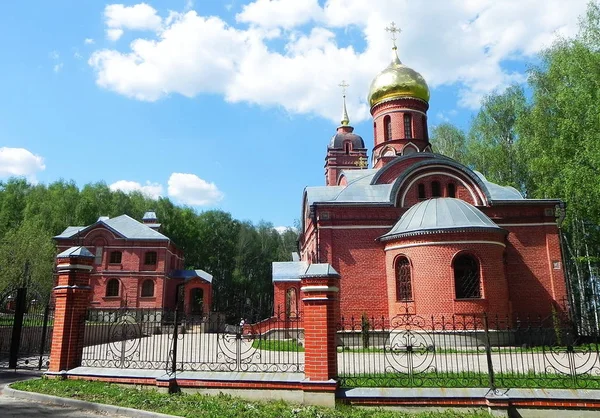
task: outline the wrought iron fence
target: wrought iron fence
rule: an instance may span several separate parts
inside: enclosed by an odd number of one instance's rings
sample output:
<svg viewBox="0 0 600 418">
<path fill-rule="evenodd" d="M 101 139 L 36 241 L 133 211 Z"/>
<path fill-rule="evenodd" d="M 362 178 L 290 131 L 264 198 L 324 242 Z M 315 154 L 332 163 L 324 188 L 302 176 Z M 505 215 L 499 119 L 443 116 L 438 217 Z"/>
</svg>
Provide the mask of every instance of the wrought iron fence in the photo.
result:
<svg viewBox="0 0 600 418">
<path fill-rule="evenodd" d="M 24 368 L 41 370 L 48 367 L 50 354 L 54 309 L 50 306 L 34 301 L 19 304 L 13 308 L 5 308 L 0 311 L 0 368 Z"/>
<path fill-rule="evenodd" d="M 415 315 L 401 315 L 391 319 L 381 318 L 342 319 L 338 332 L 338 373 L 342 387 L 486 387 L 495 388 L 532 387 L 557 388 L 600 388 L 600 359 L 598 334 L 583 338 L 577 335 L 572 324 L 556 316 L 545 319 L 535 318 L 501 318 L 484 315 L 478 316 L 422 317 Z"/>
<path fill-rule="evenodd" d="M 304 332 L 301 327 L 300 314 L 291 315 L 283 312 L 258 323 L 247 323 L 244 319 L 228 320 L 224 314 L 212 313 L 207 316 L 185 315 L 177 311 L 146 309 L 90 309 L 86 321 L 82 365 L 90 367 L 147 369 L 156 369 L 174 372 L 179 371 L 249 371 L 272 372 L 302 372 L 304 368 Z"/>
</svg>

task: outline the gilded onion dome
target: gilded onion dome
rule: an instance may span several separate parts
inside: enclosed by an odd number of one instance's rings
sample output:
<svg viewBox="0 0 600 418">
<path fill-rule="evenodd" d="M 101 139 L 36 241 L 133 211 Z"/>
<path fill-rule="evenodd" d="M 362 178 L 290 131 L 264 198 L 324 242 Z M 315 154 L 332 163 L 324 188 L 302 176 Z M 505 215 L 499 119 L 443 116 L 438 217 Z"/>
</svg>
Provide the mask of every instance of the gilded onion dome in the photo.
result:
<svg viewBox="0 0 600 418">
<path fill-rule="evenodd" d="M 425 80 L 419 73 L 403 64 L 398 57 L 395 45 L 393 51 L 393 59 L 389 66 L 376 76 L 372 82 L 369 91 L 368 100 L 371 108 L 377 104 L 387 100 L 405 97 L 411 97 L 420 99 L 428 102 L 430 97 L 429 89 Z"/>
</svg>

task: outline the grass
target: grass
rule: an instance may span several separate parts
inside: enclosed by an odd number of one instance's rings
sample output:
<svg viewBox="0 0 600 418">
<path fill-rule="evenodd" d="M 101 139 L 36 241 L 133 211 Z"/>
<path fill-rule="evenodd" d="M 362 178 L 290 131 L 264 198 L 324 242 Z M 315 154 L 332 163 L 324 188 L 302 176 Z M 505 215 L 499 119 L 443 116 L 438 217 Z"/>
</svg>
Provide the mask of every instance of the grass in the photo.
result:
<svg viewBox="0 0 600 418">
<path fill-rule="evenodd" d="M 341 376 L 340 381 L 342 387 L 439 387 L 444 388 L 489 387 L 489 374 L 473 372 L 467 373 L 454 373 L 450 372 L 438 373 L 429 373 L 421 373 L 412 375 L 396 373 L 386 373 L 358 376 Z M 497 387 L 506 388 L 558 388 L 562 389 L 571 388 L 600 389 L 600 376 L 588 375 L 580 375 L 575 382 L 570 376 L 559 374 L 543 374 L 523 373 L 519 374 L 503 373 L 495 373 L 495 382 Z"/>
<path fill-rule="evenodd" d="M 270 351 L 298 352 L 305 352 L 303 345 L 298 344 L 296 340 L 254 340 L 251 347 L 255 348 Z"/>
<path fill-rule="evenodd" d="M 530 347 L 512 346 L 492 346 L 491 349 L 492 354 L 498 353 L 511 354 L 553 352 L 567 352 L 567 347 L 563 346 L 534 346 Z M 435 354 L 485 354 L 485 348 L 483 345 L 478 348 L 458 348 L 435 347 Z M 340 346 L 336 348 L 338 353 L 346 352 L 351 353 L 376 353 L 391 352 L 391 348 L 384 349 L 380 347 L 367 347 L 369 348 L 357 347 Z M 583 344 L 585 345 L 574 346 L 572 350 L 587 352 L 595 352 L 600 348 L 595 344 Z"/>
<path fill-rule="evenodd" d="M 377 409 L 354 408 L 347 406 L 340 406 L 336 409 L 296 405 L 283 402 L 252 402 L 225 395 L 214 396 L 177 394 L 173 395 L 161 394 L 153 390 L 145 390 L 123 387 L 111 383 L 50 379 L 37 379 L 15 383 L 10 386 L 18 390 L 28 391 L 100 403 L 121 406 L 186 417 L 231 418 L 371 418 L 407 418 L 411 417 L 430 418 L 479 418 L 490 417 L 485 410 L 476 410 L 471 413 L 457 412 L 428 412 L 413 414 Z"/>
</svg>

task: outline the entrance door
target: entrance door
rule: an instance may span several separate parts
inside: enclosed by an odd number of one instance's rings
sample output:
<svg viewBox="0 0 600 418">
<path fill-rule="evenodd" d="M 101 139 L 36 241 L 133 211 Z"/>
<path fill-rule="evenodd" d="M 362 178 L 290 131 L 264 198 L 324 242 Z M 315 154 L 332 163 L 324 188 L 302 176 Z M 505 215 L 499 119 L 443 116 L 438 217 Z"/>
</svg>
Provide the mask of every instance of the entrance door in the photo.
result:
<svg viewBox="0 0 600 418">
<path fill-rule="evenodd" d="M 190 305 L 192 314 L 203 314 L 203 289 L 199 288 L 193 288 L 190 293 Z"/>
</svg>

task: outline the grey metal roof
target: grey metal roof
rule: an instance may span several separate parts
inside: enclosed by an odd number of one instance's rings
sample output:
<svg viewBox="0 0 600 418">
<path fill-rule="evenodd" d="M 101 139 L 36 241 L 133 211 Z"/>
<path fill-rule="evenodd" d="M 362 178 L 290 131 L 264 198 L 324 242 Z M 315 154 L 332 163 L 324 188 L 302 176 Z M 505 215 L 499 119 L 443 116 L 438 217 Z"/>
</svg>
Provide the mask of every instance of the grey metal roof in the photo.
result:
<svg viewBox="0 0 600 418">
<path fill-rule="evenodd" d="M 491 196 L 492 200 L 524 200 L 524 198 L 518 190 L 511 186 L 502 186 L 491 182 L 487 180 L 485 176 L 480 172 L 476 170 L 472 170 L 482 181 L 488 189 Z"/>
<path fill-rule="evenodd" d="M 86 248 L 82 246 L 74 246 L 62 252 L 55 257 L 58 258 L 75 257 L 90 258 L 94 258 L 95 256 Z"/>
<path fill-rule="evenodd" d="M 492 229 L 501 232 L 503 230 L 481 211 L 472 205 L 462 200 L 453 198 L 436 198 L 420 202 L 414 205 L 406 212 L 402 215 L 400 219 L 389 232 L 381 237 L 384 240 L 398 237 L 406 235 L 414 235 L 418 233 L 430 233 L 444 230 L 448 231 L 466 229 Z"/>
<path fill-rule="evenodd" d="M 318 263 L 314 264 L 310 264 L 307 269 L 305 273 L 300 278 L 321 277 L 340 277 L 339 273 L 328 263 Z"/>
<path fill-rule="evenodd" d="M 273 282 L 282 281 L 299 281 L 301 275 L 305 273 L 308 267 L 308 263 L 304 261 L 294 261 L 290 262 L 272 262 L 272 278 Z"/>
<path fill-rule="evenodd" d="M 174 270 L 168 275 L 172 278 L 182 278 L 186 281 L 191 280 L 195 278 L 200 278 L 212 284 L 213 276 L 207 272 L 201 269 L 197 269 L 195 270 Z"/>
<path fill-rule="evenodd" d="M 363 141 L 362 137 L 356 134 L 349 132 L 341 132 L 335 134 L 332 138 L 329 145 L 328 149 L 343 149 L 345 141 L 350 141 L 352 144 L 352 149 L 354 150 L 361 149 L 365 149 L 364 141 Z"/>
<path fill-rule="evenodd" d="M 169 240 L 169 238 L 146 225 L 126 215 L 121 215 L 114 218 L 104 220 L 100 220 L 93 224 L 86 227 L 68 227 L 60 234 L 54 237 L 59 239 L 74 238 L 79 232 L 83 233 L 99 225 L 105 225 L 105 226 L 124 238 L 134 240 L 155 240 L 160 241 L 165 240 Z"/>
<path fill-rule="evenodd" d="M 149 211 L 145 212 L 142 218 L 142 220 L 157 220 L 157 216 L 155 212 L 153 211 Z"/>
</svg>

